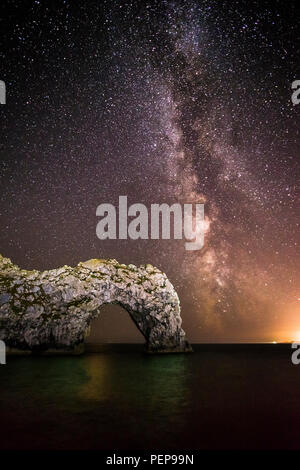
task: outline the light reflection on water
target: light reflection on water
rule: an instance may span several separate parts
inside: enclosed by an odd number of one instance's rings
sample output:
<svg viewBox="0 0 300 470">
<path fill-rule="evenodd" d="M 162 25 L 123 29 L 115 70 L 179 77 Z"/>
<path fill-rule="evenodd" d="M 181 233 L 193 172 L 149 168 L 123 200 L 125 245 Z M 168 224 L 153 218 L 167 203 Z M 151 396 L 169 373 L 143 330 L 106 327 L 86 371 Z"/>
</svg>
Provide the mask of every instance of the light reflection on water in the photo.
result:
<svg viewBox="0 0 300 470">
<path fill-rule="evenodd" d="M 263 448 L 267 438 L 270 447 L 277 446 L 295 448 L 299 447 L 298 430 L 300 407 L 297 392 L 300 385 L 300 374 L 290 361 L 290 352 L 279 354 L 257 352 L 253 353 L 241 351 L 237 353 L 206 352 L 183 355 L 149 356 L 138 353 L 93 354 L 76 357 L 30 357 L 8 358 L 7 365 L 0 368 L 0 412 L 2 427 L 0 434 L 0 448 L 98 448 L 111 449 L 234 448 Z"/>
<path fill-rule="evenodd" d="M 78 383 L 78 398 L 84 400 L 100 402 L 119 400 L 119 403 L 128 403 L 135 407 L 143 406 L 146 399 L 151 406 L 157 406 L 163 411 L 167 403 L 174 408 L 186 399 L 184 397 L 188 391 L 185 385 L 185 369 L 187 357 L 183 355 L 159 357 L 145 357 L 141 356 L 134 361 L 128 361 L 127 357 L 118 356 L 117 364 L 115 356 L 103 355 L 92 355 L 88 357 L 85 357 L 80 365 L 84 369 L 85 375 L 85 379 L 80 383 Z"/>
</svg>

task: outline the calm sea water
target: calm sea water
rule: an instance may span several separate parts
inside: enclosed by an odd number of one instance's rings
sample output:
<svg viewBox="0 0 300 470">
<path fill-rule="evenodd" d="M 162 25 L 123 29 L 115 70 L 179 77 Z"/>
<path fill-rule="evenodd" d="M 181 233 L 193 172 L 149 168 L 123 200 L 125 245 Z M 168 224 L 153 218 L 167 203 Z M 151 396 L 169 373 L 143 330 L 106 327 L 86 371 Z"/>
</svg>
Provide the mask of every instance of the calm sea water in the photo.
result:
<svg viewBox="0 0 300 470">
<path fill-rule="evenodd" d="M 100 353 L 74 357 L 9 357 L 6 366 L 0 366 L 1 391 L 0 396 L 0 449 L 142 449 L 147 450 L 162 449 L 221 449 L 300 448 L 300 366 L 293 366 L 290 360 L 291 348 L 245 348 L 236 346 L 232 348 L 197 348 L 193 354 L 183 355 L 149 356 L 142 354 L 139 348 L 111 348 Z"/>
</svg>

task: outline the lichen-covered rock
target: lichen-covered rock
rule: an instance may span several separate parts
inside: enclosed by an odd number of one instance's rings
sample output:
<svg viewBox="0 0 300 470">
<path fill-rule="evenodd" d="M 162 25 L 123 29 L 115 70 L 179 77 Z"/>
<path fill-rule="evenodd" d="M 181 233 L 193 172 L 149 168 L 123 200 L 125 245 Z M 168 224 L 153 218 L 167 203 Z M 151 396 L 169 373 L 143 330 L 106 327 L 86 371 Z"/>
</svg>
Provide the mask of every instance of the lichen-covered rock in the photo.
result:
<svg viewBox="0 0 300 470">
<path fill-rule="evenodd" d="M 88 333 L 91 320 L 97 316 L 103 304 L 113 303 L 120 304 L 127 311 L 138 328 L 146 339 L 147 351 L 152 352 L 183 352 L 190 351 L 190 347 L 185 338 L 185 334 L 181 327 L 180 306 L 178 295 L 164 273 L 149 264 L 141 266 L 119 264 L 116 260 L 95 259 L 80 263 L 74 268 L 67 266 L 42 272 L 22 270 L 8 259 L 0 256 L 0 339 L 5 341 L 7 347 L 25 351 L 66 350 L 75 350 L 82 345 Z"/>
</svg>

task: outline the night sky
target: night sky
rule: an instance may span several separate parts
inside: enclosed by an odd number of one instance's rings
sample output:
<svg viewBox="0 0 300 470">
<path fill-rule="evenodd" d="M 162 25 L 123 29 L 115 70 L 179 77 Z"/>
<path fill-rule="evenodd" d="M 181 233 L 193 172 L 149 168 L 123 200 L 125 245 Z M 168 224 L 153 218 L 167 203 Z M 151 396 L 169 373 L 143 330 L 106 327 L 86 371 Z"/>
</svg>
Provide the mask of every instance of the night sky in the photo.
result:
<svg viewBox="0 0 300 470">
<path fill-rule="evenodd" d="M 115 258 L 124 263 L 144 264 L 148 262 L 165 271 L 177 290 L 182 304 L 183 325 L 191 341 L 276 341 L 300 339 L 299 282 L 299 128 L 300 104 L 293 107 L 291 83 L 300 77 L 299 17 L 296 12 L 296 2 L 260 1 L 85 1 L 12 1 L 1 2 L 0 35 L 0 79 L 7 83 L 7 104 L 0 107 L 0 252 L 24 268 L 48 269 L 93 258 Z M 204 249 L 190 252 L 184 249 L 184 240 L 99 240 L 96 236 L 96 207 L 103 202 L 118 205 L 119 195 L 127 195 L 129 204 L 204 202 L 207 226 Z"/>
</svg>

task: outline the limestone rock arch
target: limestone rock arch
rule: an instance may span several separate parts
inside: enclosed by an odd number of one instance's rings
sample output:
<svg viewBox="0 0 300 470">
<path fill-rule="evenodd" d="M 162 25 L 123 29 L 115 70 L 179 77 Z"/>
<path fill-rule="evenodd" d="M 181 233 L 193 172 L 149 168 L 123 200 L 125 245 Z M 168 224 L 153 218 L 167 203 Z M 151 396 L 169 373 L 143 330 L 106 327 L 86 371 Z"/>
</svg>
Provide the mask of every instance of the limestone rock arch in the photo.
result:
<svg viewBox="0 0 300 470">
<path fill-rule="evenodd" d="M 30 271 L 24 270 L 13 264 L 11 260 L 0 255 L 0 339 L 4 341 L 9 348 L 26 351 L 80 351 L 92 320 L 100 314 L 101 305 L 112 303 L 120 304 L 128 313 L 145 338 L 147 351 L 152 353 L 173 352 L 186 352 L 191 350 L 181 326 L 180 305 L 177 293 L 165 274 L 149 264 L 140 266 L 119 264 L 116 260 L 95 259 L 80 263 L 75 267 L 64 266 L 60 268 L 41 272 L 36 270 Z"/>
</svg>

